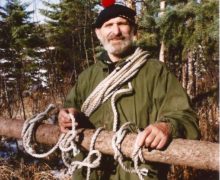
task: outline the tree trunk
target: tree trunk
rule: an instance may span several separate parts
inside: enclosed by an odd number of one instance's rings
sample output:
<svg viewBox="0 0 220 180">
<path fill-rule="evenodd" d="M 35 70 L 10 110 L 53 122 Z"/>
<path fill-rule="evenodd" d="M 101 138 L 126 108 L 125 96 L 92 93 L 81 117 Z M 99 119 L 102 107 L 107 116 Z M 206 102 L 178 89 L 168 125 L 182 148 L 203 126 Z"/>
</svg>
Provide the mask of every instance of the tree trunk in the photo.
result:
<svg viewBox="0 0 220 180">
<path fill-rule="evenodd" d="M 92 46 L 93 58 L 95 64 L 97 60 L 96 58 L 95 47 L 93 35 L 93 30 L 90 31 L 91 39 L 91 44 Z"/>
<path fill-rule="evenodd" d="M 74 78 L 74 83 L 76 81 L 77 77 L 77 73 L 76 68 L 77 70 L 76 65 L 77 61 L 76 63 L 76 57 L 73 57 L 73 69 L 70 81 L 69 80 L 70 85 L 72 81 L 73 83 L 72 78 L 73 76 Z M 72 50 L 74 53 L 75 49 L 74 45 L 75 41 L 74 43 L 74 37 L 75 35 L 73 31 L 71 32 L 72 46 Z"/>
<path fill-rule="evenodd" d="M 159 56 L 159 61 L 164 62 L 165 62 L 165 45 L 163 40 L 161 43 L 161 44 Z"/>
<path fill-rule="evenodd" d="M 86 30 L 88 18 L 88 11 L 89 10 L 85 9 L 85 18 L 83 26 L 84 26 L 83 29 L 83 45 L 86 61 L 87 67 L 89 67 L 89 61 L 87 49 L 86 43 L 87 41 L 87 34 Z"/>
<path fill-rule="evenodd" d="M 12 114 L 13 114 L 11 107 L 10 103 L 11 105 L 11 102 L 9 98 L 7 85 L 7 81 L 4 77 L 3 82 L 4 80 L 4 89 L 6 101 L 7 110 L 10 118 L 12 118 Z"/>
<path fill-rule="evenodd" d="M 95 48 L 94 37 L 94 32 L 93 28 L 90 28 L 90 33 L 91 47 L 93 58 L 94 63 L 96 63 L 96 59 L 97 61 L 96 56 Z M 92 7 L 91 0 L 88 1 L 89 6 L 88 13 L 90 14 L 88 14 L 90 18 L 89 19 L 89 24 L 92 24 L 93 22 L 93 17 L 92 19 L 93 15 L 92 17 L 93 11 L 92 10 L 93 8 Z"/>
<path fill-rule="evenodd" d="M 187 85 L 188 81 L 187 79 L 188 75 L 187 77 L 188 73 L 187 75 L 188 70 L 186 69 L 188 69 L 187 64 L 185 61 L 183 64 L 182 62 L 182 85 L 184 89 L 187 89 Z"/>
<path fill-rule="evenodd" d="M 145 160 L 155 162 L 165 163 L 169 164 L 189 166 L 196 168 L 202 169 L 219 170 L 219 159 L 218 144 L 204 141 L 188 140 L 178 139 L 174 139 L 164 151 L 154 150 L 148 151 L 145 147 L 142 151 Z M 48 144 L 55 144 L 57 141 L 60 134 L 58 126 L 46 124 L 41 124 L 36 130 L 35 138 L 37 142 Z M 23 121 L 19 120 L 4 119 L 0 117 L 0 135 L 17 138 L 17 139 L 21 139 L 21 132 L 23 124 Z M 114 134 L 112 131 L 102 131 L 97 138 L 95 145 L 95 148 L 105 154 L 113 155 L 114 153 L 111 144 L 111 140 Z M 127 157 L 131 157 L 135 140 L 137 135 L 135 134 L 128 134 L 124 139 L 121 145 L 121 152 Z M 78 143 L 83 147 L 88 150 L 89 148 L 92 136 L 94 133 L 94 129 L 78 129 L 79 134 L 79 138 Z"/>
<path fill-rule="evenodd" d="M 165 62 L 165 45 L 163 40 L 162 39 L 161 44 L 159 56 L 159 61 L 164 62 Z M 166 5 L 166 1 L 162 0 L 161 2 L 160 0 L 160 10 L 159 17 L 162 17 L 163 16 Z"/>
<path fill-rule="evenodd" d="M 194 53 L 193 51 L 189 51 L 188 54 L 188 79 L 187 90 L 187 94 L 191 97 L 189 98 L 193 98 L 195 95 L 195 90 L 194 86 L 195 82 L 195 78 L 194 63 Z"/>
<path fill-rule="evenodd" d="M 17 77 L 16 85 L 18 100 L 19 98 L 20 102 L 19 104 L 21 104 L 21 110 L 23 114 L 23 118 L 26 119 L 25 107 L 23 98 L 22 93 L 21 87 L 21 83 L 20 78 L 22 77 L 18 78 L 20 77 Z"/>
</svg>

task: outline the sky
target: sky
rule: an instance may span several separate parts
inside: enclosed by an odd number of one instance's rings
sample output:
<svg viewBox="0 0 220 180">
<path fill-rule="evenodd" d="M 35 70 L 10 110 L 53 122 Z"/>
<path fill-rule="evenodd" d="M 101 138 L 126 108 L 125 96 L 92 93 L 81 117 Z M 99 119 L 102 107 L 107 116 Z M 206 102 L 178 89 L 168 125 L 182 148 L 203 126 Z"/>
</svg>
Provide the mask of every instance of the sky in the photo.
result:
<svg viewBox="0 0 220 180">
<path fill-rule="evenodd" d="M 29 3 L 30 5 L 27 9 L 28 11 L 32 11 L 33 9 L 34 13 L 31 17 L 33 19 L 31 20 L 35 22 L 38 21 L 43 22 L 45 19 L 46 18 L 39 13 L 39 9 L 46 9 L 46 8 L 43 4 L 41 0 L 20 0 L 20 2 L 25 3 Z M 52 3 L 58 3 L 61 1 L 59 0 L 46 0 L 47 2 Z M 0 6 L 4 6 L 4 4 L 8 1 L 6 0 L 0 0 Z"/>
</svg>

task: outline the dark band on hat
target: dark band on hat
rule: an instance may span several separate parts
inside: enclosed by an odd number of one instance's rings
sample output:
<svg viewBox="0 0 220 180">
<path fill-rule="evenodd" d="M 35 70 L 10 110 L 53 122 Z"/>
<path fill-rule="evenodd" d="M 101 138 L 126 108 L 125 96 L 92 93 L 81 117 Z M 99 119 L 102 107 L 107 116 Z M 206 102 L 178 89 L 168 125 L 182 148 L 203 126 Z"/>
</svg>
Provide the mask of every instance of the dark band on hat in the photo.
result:
<svg viewBox="0 0 220 180">
<path fill-rule="evenodd" d="M 101 11 L 101 12 L 97 18 L 95 23 L 94 26 L 95 28 L 99 28 L 107 21 L 113 18 L 117 17 L 121 17 L 127 19 L 130 23 L 135 24 L 135 18 L 136 12 L 133 10 L 125 6 L 118 4 L 114 4 L 110 6 Z"/>
</svg>

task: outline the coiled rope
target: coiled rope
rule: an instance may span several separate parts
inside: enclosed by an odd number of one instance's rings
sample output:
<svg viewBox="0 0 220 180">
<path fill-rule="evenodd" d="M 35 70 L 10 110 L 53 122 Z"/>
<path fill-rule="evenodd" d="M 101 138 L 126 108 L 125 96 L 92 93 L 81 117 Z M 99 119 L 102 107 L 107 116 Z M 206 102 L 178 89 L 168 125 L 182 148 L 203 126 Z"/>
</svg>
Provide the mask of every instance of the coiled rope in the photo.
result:
<svg viewBox="0 0 220 180">
<path fill-rule="evenodd" d="M 137 73 L 140 69 L 142 65 L 146 62 L 148 54 L 144 51 L 139 48 L 137 48 L 133 54 L 125 60 L 125 65 L 121 67 L 120 66 L 116 67 L 114 71 L 112 71 L 103 81 L 102 80 L 85 101 L 82 106 L 81 110 L 85 115 L 89 117 L 94 110 L 96 110 L 96 109 L 113 95 L 113 93 L 120 89 L 122 85 L 136 75 Z"/>
<path fill-rule="evenodd" d="M 81 110 L 85 115 L 89 117 L 98 107 L 111 97 L 111 103 L 114 116 L 113 131 L 116 132 L 112 140 L 112 146 L 114 150 L 115 154 L 114 158 L 117 160 L 123 169 L 128 172 L 137 174 L 140 180 L 143 180 L 143 176 L 147 176 L 148 170 L 144 168 L 140 169 L 138 166 L 138 162 L 140 159 L 143 163 L 143 158 L 141 154 L 141 149 L 137 145 L 138 135 L 135 143 L 135 147 L 132 154 L 132 159 L 134 163 L 134 168 L 127 168 L 123 163 L 123 156 L 120 150 L 120 145 L 123 139 L 126 134 L 131 123 L 126 123 L 117 131 L 118 121 L 119 123 L 118 116 L 116 105 L 117 97 L 120 94 L 127 94 L 133 92 L 133 89 L 129 80 L 135 76 L 139 71 L 142 66 L 147 60 L 148 53 L 144 51 L 139 48 L 137 48 L 133 54 L 125 60 L 124 65 L 121 67 L 119 66 L 102 81 L 98 85 L 89 96 L 85 101 L 82 106 Z M 58 148 L 62 151 L 62 159 L 64 163 L 68 168 L 68 173 L 72 174 L 75 170 L 85 166 L 87 167 L 87 175 L 86 179 L 89 180 L 90 176 L 91 168 L 95 168 L 99 166 L 101 158 L 101 153 L 94 149 L 95 140 L 100 132 L 104 128 L 98 128 L 94 134 L 91 141 L 90 148 L 89 152 L 86 158 L 82 161 L 73 161 L 69 164 L 67 158 L 69 153 L 71 150 L 74 157 L 80 152 L 75 141 L 77 135 L 74 115 L 69 114 L 72 121 L 72 129 L 65 134 L 61 134 L 59 139 L 56 145 L 52 149 L 45 153 L 41 154 L 37 154 L 34 150 L 31 145 L 31 139 L 33 131 L 35 124 L 43 120 L 54 106 L 49 104 L 49 107 L 43 112 L 26 121 L 25 121 L 22 132 L 23 144 L 26 151 L 31 155 L 38 158 L 46 157 L 53 152 Z M 127 82 L 129 87 L 121 89 L 121 87 Z"/>
</svg>

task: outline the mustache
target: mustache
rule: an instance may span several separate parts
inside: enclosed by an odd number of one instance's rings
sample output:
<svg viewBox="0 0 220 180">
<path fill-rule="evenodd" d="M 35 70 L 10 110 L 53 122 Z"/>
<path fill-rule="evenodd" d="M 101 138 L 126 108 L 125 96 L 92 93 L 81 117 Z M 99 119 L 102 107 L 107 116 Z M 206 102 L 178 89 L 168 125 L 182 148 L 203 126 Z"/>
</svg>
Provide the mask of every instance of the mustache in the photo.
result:
<svg viewBox="0 0 220 180">
<path fill-rule="evenodd" d="M 124 40 L 126 38 L 124 36 L 120 35 L 112 35 L 108 37 L 108 40 Z"/>
</svg>

